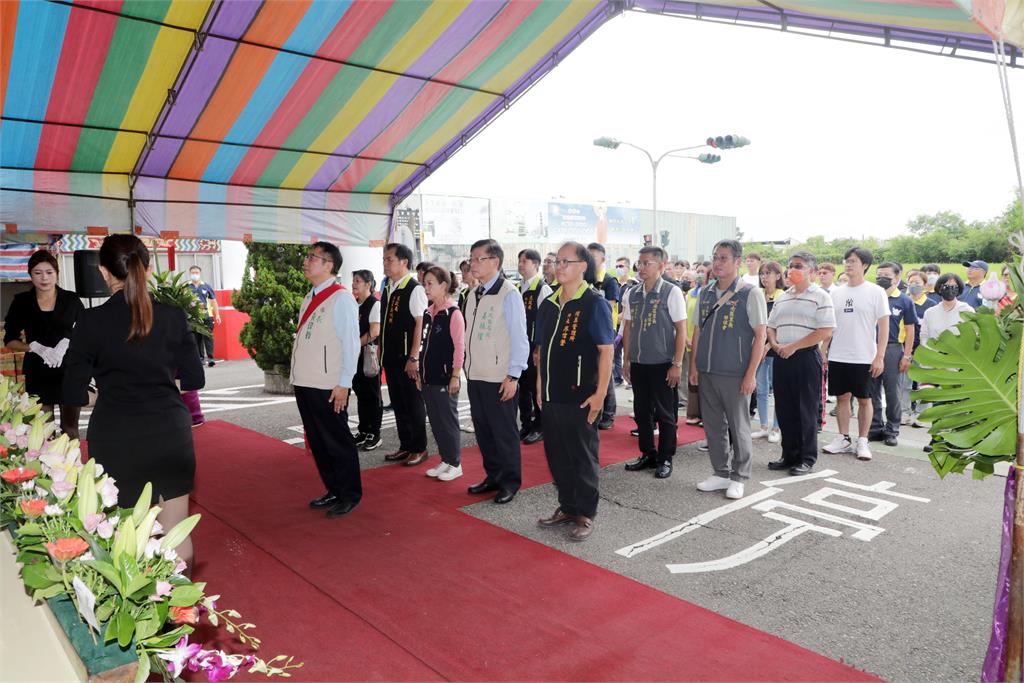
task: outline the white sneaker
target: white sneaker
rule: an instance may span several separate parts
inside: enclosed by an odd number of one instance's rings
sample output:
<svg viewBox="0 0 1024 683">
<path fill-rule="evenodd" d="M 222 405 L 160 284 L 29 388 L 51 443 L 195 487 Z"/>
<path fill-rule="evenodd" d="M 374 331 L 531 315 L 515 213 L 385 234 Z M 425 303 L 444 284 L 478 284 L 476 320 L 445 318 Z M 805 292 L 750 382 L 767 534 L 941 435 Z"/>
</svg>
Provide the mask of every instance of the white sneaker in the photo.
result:
<svg viewBox="0 0 1024 683">
<path fill-rule="evenodd" d="M 769 431 L 765 429 L 760 429 L 751 433 L 751 439 L 758 439 L 767 438 L 769 435 Z"/>
<path fill-rule="evenodd" d="M 703 452 L 708 452 L 709 448 L 707 440 L 702 440 L 698 445 L 698 450 L 702 451 Z"/>
<path fill-rule="evenodd" d="M 781 433 L 779 429 L 772 429 L 768 436 L 768 442 L 773 444 L 777 444 L 781 442 Z"/>
<path fill-rule="evenodd" d="M 854 447 L 849 436 L 839 435 L 831 442 L 822 449 L 825 453 L 835 454 L 852 453 L 854 452 Z"/>
<path fill-rule="evenodd" d="M 725 490 L 730 488 L 733 482 L 729 479 L 714 475 L 697 484 L 697 489 L 701 491 L 708 492 L 712 491 Z"/>
<path fill-rule="evenodd" d="M 446 465 L 447 469 L 436 477 L 441 481 L 450 481 L 462 476 L 463 472 L 461 466 L 454 466 Z"/>
<path fill-rule="evenodd" d="M 424 474 L 429 477 L 438 477 L 449 469 L 449 465 L 441 461 L 436 467 L 429 469 Z"/>
<path fill-rule="evenodd" d="M 730 499 L 739 499 L 743 497 L 744 493 L 744 483 L 733 481 L 728 486 L 725 496 Z"/>
<path fill-rule="evenodd" d="M 865 437 L 859 437 L 856 446 L 856 456 L 858 460 L 867 461 L 872 460 L 872 455 L 868 445 L 868 439 Z"/>
<path fill-rule="evenodd" d="M 460 425 L 461 432 L 462 431 L 466 433 L 475 433 L 475 429 L 472 424 L 467 424 L 465 425 Z"/>
</svg>

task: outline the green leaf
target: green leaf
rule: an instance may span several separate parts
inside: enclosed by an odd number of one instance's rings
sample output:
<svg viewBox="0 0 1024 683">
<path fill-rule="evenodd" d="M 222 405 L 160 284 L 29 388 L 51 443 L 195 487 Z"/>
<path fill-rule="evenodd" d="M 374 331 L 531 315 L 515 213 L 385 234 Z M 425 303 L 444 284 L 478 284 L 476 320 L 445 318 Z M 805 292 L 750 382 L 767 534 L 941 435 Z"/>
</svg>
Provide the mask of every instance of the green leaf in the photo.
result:
<svg viewBox="0 0 1024 683">
<path fill-rule="evenodd" d="M 132 515 L 133 522 L 137 525 L 144 519 L 152 504 L 152 486 L 150 482 L 147 482 L 144 487 L 134 507 Z"/>
<path fill-rule="evenodd" d="M 120 573 L 111 563 L 97 560 L 83 562 L 84 565 L 93 569 L 103 576 L 123 597 L 125 594 L 124 585 L 121 580 Z"/>
<path fill-rule="evenodd" d="M 192 585 L 174 587 L 169 600 L 169 605 L 174 606 L 181 606 L 185 607 L 195 605 L 203 596 L 202 590 Z"/>
<path fill-rule="evenodd" d="M 140 593 L 143 598 L 147 597 L 155 592 L 155 581 L 143 574 L 139 574 L 130 581 L 125 590 L 126 596 L 133 599 L 138 599 Z"/>
<path fill-rule="evenodd" d="M 43 529 L 38 523 L 32 522 L 19 525 L 17 531 L 17 535 L 19 538 L 27 536 L 39 536 L 43 534 Z"/>
<path fill-rule="evenodd" d="M 57 583 L 45 588 L 34 591 L 33 596 L 33 600 L 37 602 L 63 594 L 67 592 L 63 583 Z"/>
<path fill-rule="evenodd" d="M 175 548 L 185 540 L 200 520 L 201 515 L 195 514 L 183 520 L 173 527 L 164 537 L 160 545 L 161 552 Z"/>
<path fill-rule="evenodd" d="M 135 623 L 126 605 L 122 605 L 121 609 L 117 614 L 115 618 L 117 625 L 117 637 L 119 646 L 123 648 L 128 646 L 131 642 L 135 627 Z"/>
<path fill-rule="evenodd" d="M 104 637 L 104 641 L 108 642 L 117 638 L 118 631 L 117 620 L 116 618 L 112 618 L 107 624 L 105 631 Z"/>
<path fill-rule="evenodd" d="M 139 655 L 139 660 L 134 683 L 144 683 L 148 680 L 151 670 L 150 656 L 146 651 L 142 651 Z"/>
<path fill-rule="evenodd" d="M 151 648 L 156 648 L 167 647 L 174 644 L 184 635 L 192 633 L 194 629 L 191 626 L 183 625 L 171 631 L 141 641 L 144 646 Z"/>
<path fill-rule="evenodd" d="M 151 637 L 159 630 L 160 622 L 153 618 L 151 619 L 142 619 L 136 623 L 136 635 L 137 639 L 142 640 Z"/>
<path fill-rule="evenodd" d="M 28 588 L 39 589 L 45 589 L 56 583 L 61 582 L 59 574 L 55 580 L 49 570 L 53 569 L 52 564 L 39 562 L 35 564 L 27 565 L 22 568 L 21 575 L 23 581 Z"/>
<path fill-rule="evenodd" d="M 110 617 L 115 607 L 113 599 L 109 599 L 96 608 L 95 615 L 98 622 L 101 623 L 106 622 Z"/>
<path fill-rule="evenodd" d="M 1017 366 L 1021 342 L 1021 325 L 1002 326 L 998 318 L 991 315 L 975 315 L 957 325 L 958 335 L 949 331 L 919 347 L 914 358 L 921 365 L 910 368 L 910 376 L 921 383 L 937 385 L 938 389 L 924 389 L 913 394 L 919 400 L 943 402 L 921 413 L 921 420 L 932 422 L 930 433 L 958 449 L 976 451 L 981 455 L 1002 456 L 1009 460 L 1015 455 L 1017 432 Z"/>
</svg>

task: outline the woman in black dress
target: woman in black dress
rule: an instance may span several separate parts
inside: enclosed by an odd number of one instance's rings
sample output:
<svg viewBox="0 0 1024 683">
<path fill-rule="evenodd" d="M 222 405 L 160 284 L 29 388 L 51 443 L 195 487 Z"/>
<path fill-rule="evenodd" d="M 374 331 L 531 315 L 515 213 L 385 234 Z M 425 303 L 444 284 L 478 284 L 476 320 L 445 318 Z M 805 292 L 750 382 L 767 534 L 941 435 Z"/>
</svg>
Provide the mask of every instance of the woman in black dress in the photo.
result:
<svg viewBox="0 0 1024 683">
<path fill-rule="evenodd" d="M 33 288 L 14 297 L 5 319 L 4 344 L 12 350 L 25 353 L 23 368 L 27 393 L 38 396 L 45 410 L 52 412 L 55 405 L 60 404 L 60 428 L 72 439 L 79 438 L 79 422 L 80 408 L 76 405 L 67 405 L 62 402 L 62 383 L 64 375 L 62 361 L 74 327 L 85 308 L 76 294 L 58 287 L 59 267 L 56 258 L 47 250 L 39 250 L 32 254 L 28 263 L 28 272 L 33 284 Z M 25 340 L 20 340 L 24 330 Z"/>
<path fill-rule="evenodd" d="M 85 311 L 74 330 L 66 356 L 64 390 L 66 404 L 85 405 L 90 377 L 96 380 L 99 395 L 88 426 L 88 453 L 117 481 L 120 507 L 133 507 L 147 481 L 152 483 L 154 500 L 163 508 L 158 520 L 168 530 L 188 515 L 188 495 L 193 487 L 195 464 L 191 417 L 174 380 L 179 375 L 182 390 L 200 389 L 206 383 L 194 339 L 182 310 L 155 302 L 148 292 L 149 253 L 137 236 L 120 234 L 107 237 L 101 247 L 99 269 L 112 294 L 103 305 Z M 191 562 L 192 547 L 189 539 L 176 550 L 185 563 Z"/>
</svg>

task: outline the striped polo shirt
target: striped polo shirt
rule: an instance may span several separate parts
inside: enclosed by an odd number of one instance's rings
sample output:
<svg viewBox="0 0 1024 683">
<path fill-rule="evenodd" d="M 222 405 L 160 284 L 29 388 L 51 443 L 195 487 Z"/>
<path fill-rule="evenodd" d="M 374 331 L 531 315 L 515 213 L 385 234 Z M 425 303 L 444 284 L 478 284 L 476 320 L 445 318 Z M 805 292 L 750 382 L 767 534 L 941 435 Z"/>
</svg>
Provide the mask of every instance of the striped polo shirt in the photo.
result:
<svg viewBox="0 0 1024 683">
<path fill-rule="evenodd" d="M 776 330 L 776 339 L 779 344 L 784 345 L 797 341 L 818 329 L 836 327 L 833 303 L 831 295 L 816 284 L 811 284 L 807 290 L 798 294 L 793 286 L 781 293 L 775 301 L 768 320 L 767 326 Z"/>
</svg>

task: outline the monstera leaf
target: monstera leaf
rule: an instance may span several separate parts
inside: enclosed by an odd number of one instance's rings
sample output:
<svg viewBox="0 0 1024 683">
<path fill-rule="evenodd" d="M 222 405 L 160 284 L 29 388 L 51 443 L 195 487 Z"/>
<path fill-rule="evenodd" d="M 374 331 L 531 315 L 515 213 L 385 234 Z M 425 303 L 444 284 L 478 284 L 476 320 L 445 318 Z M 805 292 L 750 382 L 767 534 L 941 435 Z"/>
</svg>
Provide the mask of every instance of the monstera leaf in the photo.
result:
<svg viewBox="0 0 1024 683">
<path fill-rule="evenodd" d="M 957 325 L 958 335 L 948 331 L 918 348 L 913 357 L 919 365 L 910 369 L 910 376 L 920 383 L 935 386 L 914 392 L 916 400 L 936 403 L 921 414 L 922 421 L 931 422 L 930 432 L 939 447 L 933 462 L 940 474 L 962 470 L 945 461 L 949 457 L 965 459 L 984 473 L 991 472 L 993 462 L 1013 460 L 1016 452 L 1017 426 L 1017 377 L 1022 328 L 1020 324 L 1004 325 L 1000 319 L 990 313 L 965 314 L 965 320 Z M 941 469 L 936 459 L 944 460 Z"/>
</svg>

